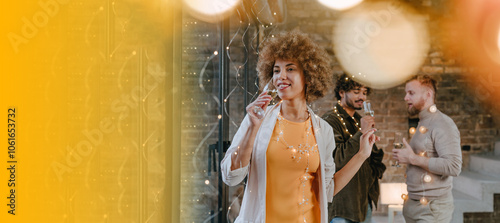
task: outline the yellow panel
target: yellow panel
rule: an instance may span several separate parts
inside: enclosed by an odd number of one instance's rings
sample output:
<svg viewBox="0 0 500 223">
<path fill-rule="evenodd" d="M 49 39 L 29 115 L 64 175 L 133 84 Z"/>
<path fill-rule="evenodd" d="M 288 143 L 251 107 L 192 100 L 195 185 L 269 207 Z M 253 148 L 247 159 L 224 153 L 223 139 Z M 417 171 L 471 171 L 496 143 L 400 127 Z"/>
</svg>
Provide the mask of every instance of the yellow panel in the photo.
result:
<svg viewBox="0 0 500 223">
<path fill-rule="evenodd" d="M 0 222 L 168 222 L 172 216 L 166 216 L 165 210 L 174 208 L 171 202 L 165 199 L 180 187 L 170 185 L 171 173 L 177 171 L 179 167 L 170 165 L 166 168 L 167 155 L 176 154 L 172 141 L 166 141 L 167 135 L 174 135 L 172 139 L 179 144 L 173 133 L 174 126 L 165 126 L 174 116 L 166 117 L 166 109 L 172 109 L 172 100 L 165 100 L 167 88 L 175 78 L 167 78 L 166 63 L 172 63 L 166 60 L 164 41 L 171 33 L 172 27 L 165 23 L 165 14 L 171 10 L 169 1 L 153 0 L 148 1 L 128 0 L 47 0 L 33 1 L 3 1 L 0 17 L 2 21 L 0 30 L 2 55 L 0 116 L 3 120 L 2 135 L 0 182 Z M 15 142 L 12 152 L 8 153 L 8 142 Z M 9 130 L 16 133 L 10 140 L 7 134 Z M 10 108 L 15 108 L 15 115 L 8 116 Z M 16 125 L 7 126 L 8 118 Z"/>
</svg>

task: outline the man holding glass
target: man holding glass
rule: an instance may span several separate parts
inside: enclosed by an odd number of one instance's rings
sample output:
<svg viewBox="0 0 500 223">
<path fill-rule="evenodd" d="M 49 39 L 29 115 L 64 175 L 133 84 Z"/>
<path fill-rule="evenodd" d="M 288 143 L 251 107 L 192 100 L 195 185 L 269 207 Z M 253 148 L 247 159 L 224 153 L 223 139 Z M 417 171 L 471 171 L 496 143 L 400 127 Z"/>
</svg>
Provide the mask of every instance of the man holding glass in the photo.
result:
<svg viewBox="0 0 500 223">
<path fill-rule="evenodd" d="M 450 222 L 454 208 L 453 203 L 452 191 L 453 176 L 458 176 L 461 171 L 462 161 L 459 130 L 451 118 L 439 111 L 435 105 L 436 89 L 436 81 L 427 75 L 418 75 L 407 81 L 405 88 L 406 94 L 404 99 L 408 105 L 408 113 L 412 116 L 418 114 L 419 118 L 417 129 L 409 144 L 403 139 L 404 148 L 392 151 L 394 158 L 402 164 L 408 164 L 406 173 L 407 177 L 407 186 L 409 199 L 404 203 L 403 214 L 407 223 L 418 222 Z"/>
<path fill-rule="evenodd" d="M 372 114 L 362 117 L 355 111 L 362 109 L 367 96 L 371 92 L 369 88 L 353 80 L 345 74 L 341 74 L 336 81 L 335 94 L 339 100 L 332 111 L 325 113 L 322 118 L 332 126 L 335 138 L 336 148 L 333 154 L 336 167 L 339 170 L 348 163 L 351 158 L 359 151 L 360 145 L 360 136 L 371 129 L 375 124 L 373 112 L 365 111 L 366 114 Z M 329 220 L 331 223 L 340 222 L 371 222 L 371 216 L 372 204 L 377 204 L 379 195 L 379 180 L 382 176 L 386 168 L 382 161 L 384 153 L 374 145 L 370 157 L 364 162 L 359 170 L 352 179 L 339 193 L 334 196 L 333 201 L 328 207 Z"/>
</svg>

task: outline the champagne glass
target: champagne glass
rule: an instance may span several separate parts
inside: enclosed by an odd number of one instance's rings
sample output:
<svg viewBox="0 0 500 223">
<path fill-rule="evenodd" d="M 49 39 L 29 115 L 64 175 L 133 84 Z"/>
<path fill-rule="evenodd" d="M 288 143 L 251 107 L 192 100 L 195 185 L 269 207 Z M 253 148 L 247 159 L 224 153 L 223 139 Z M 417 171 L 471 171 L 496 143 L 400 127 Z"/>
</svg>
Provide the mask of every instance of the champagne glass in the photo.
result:
<svg viewBox="0 0 500 223">
<path fill-rule="evenodd" d="M 371 103 L 368 99 L 367 101 L 363 101 L 363 105 L 364 113 L 365 115 L 369 115 L 373 117 L 374 115 L 374 111 L 372 110 Z"/>
<path fill-rule="evenodd" d="M 276 89 L 271 89 L 273 90 L 268 89 L 272 86 L 272 78 L 265 86 L 263 90 L 263 91 L 267 91 L 267 94 L 271 96 L 272 98 L 271 102 L 269 103 L 270 105 L 275 103 L 275 99 L 278 95 L 278 90 Z M 254 106 L 254 111 L 258 118 L 261 119 L 263 118 L 265 113 L 264 109 L 258 106 Z"/>
<path fill-rule="evenodd" d="M 393 143 L 393 149 L 401 149 L 403 146 L 402 138 L 403 140 L 402 133 L 400 132 L 396 132 L 395 135 Z M 397 160 L 394 162 L 396 163 L 391 166 L 400 167 L 399 162 Z"/>
</svg>

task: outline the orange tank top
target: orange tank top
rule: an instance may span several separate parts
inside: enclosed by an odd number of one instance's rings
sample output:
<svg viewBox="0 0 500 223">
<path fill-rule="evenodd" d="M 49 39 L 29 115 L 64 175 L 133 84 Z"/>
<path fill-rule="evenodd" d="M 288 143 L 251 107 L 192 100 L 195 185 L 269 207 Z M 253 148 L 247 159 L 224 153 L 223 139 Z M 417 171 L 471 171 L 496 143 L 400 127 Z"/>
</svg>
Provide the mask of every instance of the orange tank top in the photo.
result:
<svg viewBox="0 0 500 223">
<path fill-rule="evenodd" d="M 312 127 L 310 118 L 301 123 L 292 122 L 285 119 L 279 114 L 267 151 L 267 168 L 266 172 L 267 176 L 266 195 L 266 222 L 320 222 L 321 216 L 319 204 L 319 185 L 318 172 L 320 163 L 320 159 L 317 145 Z"/>
</svg>

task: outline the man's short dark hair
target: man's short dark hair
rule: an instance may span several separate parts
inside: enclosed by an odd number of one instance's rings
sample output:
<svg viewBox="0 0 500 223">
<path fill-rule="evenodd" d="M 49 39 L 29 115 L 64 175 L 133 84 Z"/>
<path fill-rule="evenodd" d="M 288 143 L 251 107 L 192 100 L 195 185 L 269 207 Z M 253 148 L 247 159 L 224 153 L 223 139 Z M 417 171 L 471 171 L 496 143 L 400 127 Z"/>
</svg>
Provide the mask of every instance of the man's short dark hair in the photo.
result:
<svg viewBox="0 0 500 223">
<path fill-rule="evenodd" d="M 371 90 L 370 88 L 359 83 L 355 81 L 346 74 L 344 73 L 342 73 L 337 79 L 335 89 L 334 88 L 336 98 L 339 100 L 341 100 L 340 91 L 348 92 L 348 91 L 359 88 L 364 87 L 367 89 L 367 94 L 368 96 L 371 92 Z"/>
</svg>

